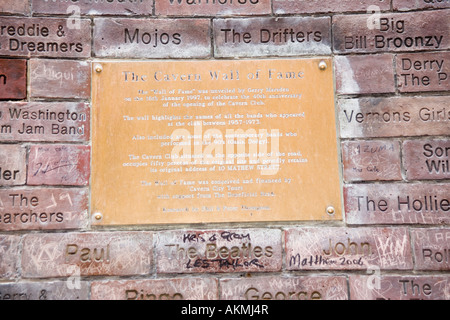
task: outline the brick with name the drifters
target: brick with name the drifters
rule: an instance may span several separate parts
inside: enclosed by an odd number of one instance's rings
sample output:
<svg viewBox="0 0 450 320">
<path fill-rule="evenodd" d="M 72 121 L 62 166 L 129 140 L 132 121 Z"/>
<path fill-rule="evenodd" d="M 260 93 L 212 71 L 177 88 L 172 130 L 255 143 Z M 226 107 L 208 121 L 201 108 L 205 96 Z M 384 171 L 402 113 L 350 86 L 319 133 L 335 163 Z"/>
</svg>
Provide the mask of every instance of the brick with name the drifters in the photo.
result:
<svg viewBox="0 0 450 320">
<path fill-rule="evenodd" d="M 131 280 L 94 281 L 91 285 L 91 299 L 94 300 L 218 300 L 218 280 L 210 278 L 174 278 L 172 279 Z"/>
<path fill-rule="evenodd" d="M 85 142 L 89 140 L 90 136 L 90 111 L 89 104 L 85 103 L 69 102 L 5 102 L 0 104 L 0 141 L 10 141 L 14 142 L 21 141 L 64 142 Z"/>
<path fill-rule="evenodd" d="M 381 52 L 418 51 L 428 50 L 426 51 L 445 50 L 450 48 L 450 24 L 444 22 L 450 21 L 450 13 L 447 9 L 446 10 L 432 11 L 405 13 L 384 13 L 368 15 L 337 15 L 333 17 L 333 24 L 334 52 L 339 53 L 358 53 Z"/>
<path fill-rule="evenodd" d="M 30 18 L 0 17 L 0 55 L 5 55 L 17 57 L 44 57 L 67 58 L 88 58 L 91 54 L 91 35 L 90 20 L 86 19 L 79 19 L 79 27 L 71 29 L 70 24 L 74 19 L 46 18 Z"/>
<path fill-rule="evenodd" d="M 215 52 L 215 56 L 220 57 L 264 57 L 268 55 L 272 56 L 288 56 L 309 55 L 314 54 L 325 55 L 331 53 L 331 35 L 330 24 L 331 22 L 329 17 L 286 17 L 282 18 L 257 18 L 235 19 L 215 19 L 213 23 Z"/>
<path fill-rule="evenodd" d="M 433 224 L 450 224 L 450 184 L 404 184 L 348 184 L 344 186 L 344 199 L 347 224 L 351 225 L 380 224 L 418 224 L 424 225 Z"/>
<path fill-rule="evenodd" d="M 34 145 L 30 147 L 27 185 L 61 185 L 86 186 L 89 184 L 90 170 L 90 146 L 68 145 Z"/>
<path fill-rule="evenodd" d="M 26 181 L 27 175 L 27 170 L 26 157 L 27 151 L 25 147 L 18 145 L 0 145 L 0 186 L 5 186 L 24 185 Z"/>
<path fill-rule="evenodd" d="M 6 231 L 19 230 L 41 230 L 64 229 L 77 229 L 87 227 L 88 223 L 88 190 L 83 188 L 15 188 L 11 189 L 0 190 L 0 223 L 0 230 Z"/>
<path fill-rule="evenodd" d="M 368 12 L 371 6 L 376 6 L 378 10 L 390 10 L 390 0 L 361 0 L 357 1 L 349 0 L 330 0 L 324 1 L 314 0 L 310 1 L 300 0 L 273 0 L 274 13 L 279 14 L 303 14 L 308 13 L 312 14 L 316 13 L 339 12 Z"/>
<path fill-rule="evenodd" d="M 406 173 L 406 178 L 409 180 L 434 180 L 450 179 L 450 139 L 436 139 L 434 140 L 409 140 L 403 142 L 403 160 Z"/>
<path fill-rule="evenodd" d="M 159 0 L 155 2 L 155 11 L 157 16 L 224 16 L 255 15 L 271 14 L 271 0 L 196 0 Z"/>
<path fill-rule="evenodd" d="M 101 0 L 103 1 L 95 0 L 78 0 L 74 1 L 60 0 L 31 0 L 33 13 L 48 14 L 65 14 L 100 15 L 140 15 L 151 16 L 153 9 L 153 0 Z M 74 21 L 74 28 L 76 25 L 76 21 Z"/>
<path fill-rule="evenodd" d="M 118 276 L 133 275 L 143 275 L 151 273 L 152 261 L 152 232 L 112 232 L 78 233 L 29 234 L 24 237 L 22 259 L 22 276 L 26 278 L 69 277 L 76 271 L 82 276 L 114 275 Z"/>
<path fill-rule="evenodd" d="M 450 0 L 392 0 L 393 8 L 395 10 L 402 11 L 406 11 L 418 9 L 433 9 L 450 8 Z"/>
<path fill-rule="evenodd" d="M 78 300 L 89 300 L 89 283 L 85 281 L 81 281 L 77 276 L 75 268 L 73 272 L 73 277 L 65 281 L 37 282 L 0 283 L 0 300 Z"/>
<path fill-rule="evenodd" d="M 1 256 L 0 263 L 0 280 L 7 280 L 15 278 L 18 274 L 18 271 L 20 259 L 20 250 L 19 246 L 21 238 L 20 236 L 10 235 L 0 235 L 0 252 Z"/>
<path fill-rule="evenodd" d="M 239 229 L 235 230 L 177 231 L 158 232 L 156 239 L 157 273 L 207 273 L 212 272 L 216 273 L 239 272 L 261 272 L 280 271 L 282 266 L 281 230 L 271 229 Z"/>
<path fill-rule="evenodd" d="M 142 19 L 98 18 L 94 20 L 94 56 L 99 57 L 124 58 L 208 58 L 211 54 L 210 19 Z"/>
<path fill-rule="evenodd" d="M 27 98 L 27 64 L 26 60 L 17 59 L 0 59 L 0 100 L 18 99 L 18 100 Z M 0 121 L 2 118 L 0 112 Z"/>
<path fill-rule="evenodd" d="M 397 87 L 400 92 L 418 92 L 441 91 L 450 91 L 450 52 L 436 52 L 434 53 L 426 53 L 400 54 L 396 56 L 396 67 Z M 450 121 L 450 114 L 446 119 Z"/>
<path fill-rule="evenodd" d="M 359 99 L 340 99 L 338 103 L 339 107 L 339 114 L 340 132 L 341 138 L 361 138 L 384 137 L 425 136 L 432 135 L 447 135 L 449 131 L 450 121 L 450 108 L 448 105 L 449 96 L 432 96 L 422 97 L 418 96 L 416 97 L 363 98 Z"/>
<path fill-rule="evenodd" d="M 221 295 L 221 300 L 348 300 L 347 283 L 346 277 L 340 276 L 315 276 L 293 277 L 270 277 L 266 277 L 230 279 L 220 279 Z"/>
<path fill-rule="evenodd" d="M 6 13 L 21 14 L 25 14 L 29 13 L 29 1 L 27 0 L 2 0 L 0 3 L 0 13 Z"/>
<path fill-rule="evenodd" d="M 327 227 L 329 228 L 291 228 L 285 230 L 286 256 L 286 270 L 366 270 L 373 267 L 383 270 L 411 270 L 413 266 L 408 228 L 362 228 L 352 229 Z"/>
<path fill-rule="evenodd" d="M 374 274 L 370 276 L 362 275 L 349 275 L 350 300 L 450 300 L 450 276 L 446 275 L 439 276 L 431 275 L 423 275 L 425 276 L 415 275 L 400 276 L 394 275 L 385 275 L 377 274 L 376 269 Z"/>
<path fill-rule="evenodd" d="M 435 270 L 446 271 L 450 271 L 450 228 L 443 228 L 421 229 L 417 228 L 411 230 L 411 235 L 415 260 L 415 270 L 424 270 L 431 271 Z"/>
</svg>

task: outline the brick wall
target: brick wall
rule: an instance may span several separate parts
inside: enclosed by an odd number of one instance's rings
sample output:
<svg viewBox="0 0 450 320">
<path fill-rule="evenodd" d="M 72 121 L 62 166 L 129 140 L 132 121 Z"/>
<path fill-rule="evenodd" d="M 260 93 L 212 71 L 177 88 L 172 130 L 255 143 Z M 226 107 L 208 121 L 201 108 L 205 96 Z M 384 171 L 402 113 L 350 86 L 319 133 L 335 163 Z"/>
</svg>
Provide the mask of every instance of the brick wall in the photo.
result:
<svg viewBox="0 0 450 320">
<path fill-rule="evenodd" d="M 417 0 L 305 1 L 270 0 L 214 1 L 157 0 L 119 1 L 2 0 L 0 8 L 0 299 L 373 299 L 450 299 L 450 105 L 450 2 Z M 344 218 L 339 222 L 236 223 L 111 227 L 93 227 L 89 203 L 91 139 L 90 115 L 92 62 L 104 59 L 164 59 L 283 58 L 332 56 L 334 60 L 336 105 L 341 153 Z M 280 36 L 284 29 L 289 29 L 288 35 Z"/>
</svg>

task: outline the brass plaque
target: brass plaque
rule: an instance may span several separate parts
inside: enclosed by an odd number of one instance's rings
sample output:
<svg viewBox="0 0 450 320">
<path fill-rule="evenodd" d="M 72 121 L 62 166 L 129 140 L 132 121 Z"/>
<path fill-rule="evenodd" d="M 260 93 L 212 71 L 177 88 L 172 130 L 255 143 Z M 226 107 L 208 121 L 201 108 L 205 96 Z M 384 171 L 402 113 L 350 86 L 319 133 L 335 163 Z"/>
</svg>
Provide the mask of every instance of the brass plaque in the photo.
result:
<svg viewBox="0 0 450 320">
<path fill-rule="evenodd" d="M 329 220 L 342 219 L 341 195 L 332 65 L 331 58 L 323 60 L 319 59 L 176 61 L 97 62 L 93 64 L 93 111 L 91 211 L 95 225 L 114 225 L 270 221 Z"/>
</svg>

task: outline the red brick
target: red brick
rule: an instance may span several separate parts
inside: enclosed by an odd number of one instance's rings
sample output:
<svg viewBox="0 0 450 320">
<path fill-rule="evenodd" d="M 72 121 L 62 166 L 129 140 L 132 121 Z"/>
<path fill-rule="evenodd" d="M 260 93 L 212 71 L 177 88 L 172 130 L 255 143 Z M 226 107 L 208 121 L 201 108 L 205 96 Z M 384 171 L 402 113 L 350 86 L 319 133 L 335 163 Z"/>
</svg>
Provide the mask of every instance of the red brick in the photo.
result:
<svg viewBox="0 0 450 320">
<path fill-rule="evenodd" d="M 45 102 L 34 102 L 20 103 L 22 102 L 8 103 L 0 103 L 2 115 L 0 118 L 0 125 L 3 129 L 0 133 L 0 141 L 36 141 L 81 142 L 85 142 L 89 140 L 90 136 L 90 110 L 89 105 L 85 103 L 63 102 L 57 102 L 53 103 Z"/>
<path fill-rule="evenodd" d="M 215 57 L 249 57 L 273 55 L 280 56 L 292 56 L 318 54 L 331 54 L 331 22 L 329 17 L 296 17 L 274 18 L 265 18 L 231 19 L 215 19 L 213 27 L 215 48 Z M 281 30 L 288 30 L 288 33 L 280 39 L 273 36 L 274 31 L 278 33 Z"/>
<path fill-rule="evenodd" d="M 21 14 L 25 14 L 29 13 L 29 5 L 28 0 L 2 0 L 0 3 L 0 13 L 8 13 Z"/>
<path fill-rule="evenodd" d="M 40 60 L 30 60 L 30 95 L 34 98 L 63 98 L 86 99 L 90 99 L 91 83 L 91 63 L 84 61 L 62 60 Z"/>
<path fill-rule="evenodd" d="M 346 277 L 338 276 L 320 276 L 284 277 L 274 276 L 272 277 L 242 278 L 236 279 L 224 279 L 220 280 L 221 294 L 221 300 L 348 300 L 347 283 Z"/>
<path fill-rule="evenodd" d="M 31 0 L 33 13 L 56 14 L 69 14 L 74 15 L 78 14 L 97 15 L 144 15 L 148 16 L 152 15 L 153 7 L 153 0 L 127 1 L 119 0 L 97 1 L 99 0 L 93 1 L 82 0 L 78 1 L 52 0 L 50 4 L 48 0 Z M 77 11 L 74 12 L 73 6 L 77 6 Z"/>
<path fill-rule="evenodd" d="M 20 255 L 19 246 L 20 240 L 20 236 L 8 235 L 0 235 L 0 280 L 13 279 L 18 275 L 18 271 Z"/>
<path fill-rule="evenodd" d="M 131 19 L 109 18 L 99 18 L 94 20 L 95 24 L 94 31 L 94 53 L 96 57 L 129 58 L 202 58 L 209 57 L 211 53 L 210 20 L 206 19 Z"/>
<path fill-rule="evenodd" d="M 339 99 L 339 111 L 340 133 L 342 138 L 396 137 L 411 136 L 444 135 L 448 134 L 450 121 L 450 110 L 447 106 L 448 96 L 430 96 L 426 97 L 400 97 L 378 98 L 344 99 Z"/>
<path fill-rule="evenodd" d="M 369 276 L 359 275 L 349 275 L 350 294 L 351 300 L 449 300 L 450 277 L 445 275 L 441 276 L 435 276 L 431 275 L 423 276 L 409 275 L 411 276 L 382 275 L 384 276 L 376 275 Z"/>
<path fill-rule="evenodd" d="M 328 227 L 312 228 L 287 229 L 285 233 L 286 249 L 286 270 L 366 270 L 370 267 L 377 267 L 384 270 L 412 270 L 412 260 L 410 243 L 407 228 L 339 228 Z"/>
<path fill-rule="evenodd" d="M 32 57 L 85 58 L 90 57 L 91 51 L 91 32 L 89 19 L 79 19 L 80 27 L 69 29 L 72 19 L 39 18 L 30 18 L 0 17 L 0 55 L 6 55 L 18 57 Z M 25 28 L 25 35 L 20 35 L 24 33 Z"/>
<path fill-rule="evenodd" d="M 431 9 L 450 8 L 450 1 L 448 0 L 393 0 L 393 7 L 395 10 L 404 11 L 412 10 L 417 9 Z"/>
<path fill-rule="evenodd" d="M 342 143 L 342 153 L 344 173 L 344 180 L 349 181 L 376 180 L 402 180 L 401 170 L 400 149 L 400 145 L 399 141 L 378 140 L 376 141 L 372 140 L 370 141 L 347 141 Z"/>
<path fill-rule="evenodd" d="M 89 184 L 90 170 L 90 146 L 64 145 L 34 145 L 30 147 L 27 184 L 32 185 L 68 185 L 85 186 Z"/>
<path fill-rule="evenodd" d="M 279 14 L 296 14 L 315 13 L 338 12 L 367 12 L 370 6 L 377 6 L 381 10 L 390 10 L 390 1 L 386 0 L 361 0 L 357 1 L 347 0 L 334 0 L 320 1 L 314 0 L 310 1 L 298 0 L 273 0 L 274 13 Z"/>
<path fill-rule="evenodd" d="M 94 300 L 218 300 L 218 284 L 216 279 L 206 278 L 201 279 L 197 278 L 180 278 L 181 279 L 135 280 L 98 281 L 94 281 L 91 286 L 91 299 Z"/>
<path fill-rule="evenodd" d="M 19 145 L 0 145 L 0 186 L 4 186 L 21 185 L 25 184 L 27 172 L 26 161 L 26 148 Z"/>
<path fill-rule="evenodd" d="M 7 230 L 5 231 L 18 230 L 55 229 L 73 229 L 86 227 L 88 223 L 88 189 L 54 189 L 28 188 L 26 189 L 10 189 L 0 190 L 0 230 Z"/>
<path fill-rule="evenodd" d="M 273 229 L 241 229 L 235 230 L 185 231 L 172 231 L 162 232 L 157 235 L 156 247 L 158 273 L 201 273 L 212 272 L 216 273 L 233 272 L 259 272 L 280 271 L 282 266 L 281 231 Z"/>
<path fill-rule="evenodd" d="M 415 259 L 415 270 L 435 270 L 450 271 L 450 228 L 434 228 L 432 229 L 412 229 L 411 234 Z"/>
<path fill-rule="evenodd" d="M 89 300 L 89 283 L 81 280 L 74 278 L 67 281 L 37 282 L 25 282 L 0 284 L 0 300 Z"/>
<path fill-rule="evenodd" d="M 116 275 L 142 275 L 150 273 L 152 257 L 152 232 L 112 232 L 78 233 L 30 234 L 26 235 L 24 239 L 22 258 L 22 276 L 28 278 L 61 277 L 72 276 L 76 269 L 81 276 Z"/>
<path fill-rule="evenodd" d="M 450 52 L 443 52 L 441 53 L 420 53 L 396 55 L 396 62 L 397 85 L 400 92 L 450 91 Z"/>
<path fill-rule="evenodd" d="M 381 93 L 391 93 L 395 92 L 395 88 L 393 64 L 393 56 L 389 54 L 382 55 L 350 56 L 335 56 L 336 83 L 336 92 L 339 94 L 358 94 Z"/>
<path fill-rule="evenodd" d="M 27 65 L 26 60 L 0 59 L 0 99 L 25 99 L 27 96 Z"/>
<path fill-rule="evenodd" d="M 450 140 L 411 140 L 403 142 L 403 159 L 406 172 L 406 176 L 409 180 L 448 179 L 450 178 Z"/>
<path fill-rule="evenodd" d="M 242 15 L 254 15 L 271 14 L 271 0 L 262 0 L 252 1 L 248 0 L 232 1 L 194 1 L 194 2 L 187 0 L 159 0 L 155 2 L 155 7 L 156 15 L 171 16 L 210 16 L 235 15 L 233 16 Z"/>
<path fill-rule="evenodd" d="M 437 50 L 444 50 L 450 48 L 450 39 L 448 35 L 450 32 L 450 25 L 443 21 L 449 21 L 450 17 L 450 12 L 445 10 L 433 11 L 406 13 L 387 13 L 364 15 L 339 15 L 333 16 L 333 23 L 334 51 L 340 53 L 396 52 L 400 51 Z M 378 21 L 378 18 L 380 22 L 379 26 L 370 23 Z"/>
<path fill-rule="evenodd" d="M 375 224 L 450 224 L 450 218 L 449 214 L 450 208 L 450 184 L 354 184 L 354 185 L 344 185 L 344 197 L 346 217 L 346 223 L 352 225 Z"/>
</svg>

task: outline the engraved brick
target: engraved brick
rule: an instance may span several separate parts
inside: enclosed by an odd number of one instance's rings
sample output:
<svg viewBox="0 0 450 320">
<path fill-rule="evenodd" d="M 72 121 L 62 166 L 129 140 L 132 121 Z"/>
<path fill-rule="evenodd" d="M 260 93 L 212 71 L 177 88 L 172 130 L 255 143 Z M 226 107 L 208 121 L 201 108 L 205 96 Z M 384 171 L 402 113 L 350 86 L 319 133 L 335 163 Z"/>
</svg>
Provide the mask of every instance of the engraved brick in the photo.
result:
<svg viewBox="0 0 450 320">
<path fill-rule="evenodd" d="M 122 276 L 127 275 L 142 275 L 150 273 L 152 257 L 152 232 L 113 232 L 79 233 L 29 234 L 24 237 L 22 260 L 22 276 L 28 278 L 59 277 L 73 276 L 75 270 L 80 276 L 114 275 Z"/>
<path fill-rule="evenodd" d="M 403 142 L 403 160 L 407 179 L 411 180 L 422 179 L 426 180 L 431 179 L 450 179 L 450 140 L 411 140 Z"/>
<path fill-rule="evenodd" d="M 2 0 L 0 4 L 0 13 L 8 13 L 21 14 L 25 14 L 29 13 L 29 5 L 28 0 Z"/>
<path fill-rule="evenodd" d="M 208 1 L 170 0 L 159 0 L 155 2 L 155 7 L 156 15 L 171 16 L 212 16 L 235 15 L 233 16 L 242 15 L 254 15 L 271 14 L 271 0 L 258 0 L 222 1 Z"/>
<path fill-rule="evenodd" d="M 25 99 L 27 96 L 27 65 L 26 60 L 0 59 L 0 99 Z"/>
<path fill-rule="evenodd" d="M 445 275 L 441 276 L 435 276 L 431 275 L 421 276 L 412 275 L 408 276 L 372 275 L 374 276 L 353 275 L 349 275 L 350 296 L 352 300 L 449 300 L 450 277 Z"/>
<path fill-rule="evenodd" d="M 120 0 L 97 1 L 87 0 L 72 1 L 60 0 L 52 0 L 51 3 L 47 0 L 31 0 L 33 13 L 56 14 L 108 15 L 144 15 L 148 16 L 152 15 L 153 5 L 153 1 L 151 0 L 128 1 Z"/>
<path fill-rule="evenodd" d="M 450 8 L 450 1 L 448 0 L 393 0 L 393 7 L 395 10 L 404 11 L 412 10 L 417 9 L 431 9 Z"/>
<path fill-rule="evenodd" d="M 441 53 L 429 53 L 407 54 L 396 55 L 396 62 L 397 85 L 400 92 L 443 91 L 450 91 L 450 52 L 443 52 Z"/>
<path fill-rule="evenodd" d="M 351 225 L 376 224 L 449 224 L 450 220 L 449 212 L 450 210 L 450 184 L 354 184 L 354 185 L 344 185 L 344 197 L 346 217 L 346 222 Z"/>
<path fill-rule="evenodd" d="M 216 19 L 213 26 L 215 42 L 215 56 L 220 57 L 254 57 L 271 55 L 284 56 L 291 56 L 317 54 L 331 54 L 331 42 L 330 17 L 287 17 L 285 18 L 260 18 L 238 19 Z"/>
<path fill-rule="evenodd" d="M 78 57 L 90 57 L 91 51 L 91 43 L 90 20 L 86 19 L 78 19 L 79 27 L 75 28 L 71 28 L 72 19 L 38 18 L 26 18 L 0 17 L 0 55 L 4 55 L 22 57 L 55 57 L 62 58 L 69 57 L 73 58 Z"/>
<path fill-rule="evenodd" d="M 27 175 L 26 162 L 26 148 L 18 145 L 0 145 L 0 186 L 4 186 L 21 185 L 25 184 L 26 179 Z"/>
<path fill-rule="evenodd" d="M 435 135 L 444 135 L 448 134 L 448 128 L 450 124 L 450 109 L 447 105 L 449 96 L 431 96 L 427 97 L 400 97 L 378 98 L 344 99 L 339 99 L 339 113 L 340 133 L 342 138 L 386 137 L 420 136 Z"/>
<path fill-rule="evenodd" d="M 30 60 L 30 95 L 34 98 L 63 98 L 86 99 L 90 99 L 91 81 L 91 63 L 84 61 L 60 60 L 40 60 Z"/>
<path fill-rule="evenodd" d="M 47 141 L 70 142 L 84 142 L 89 140 L 90 136 L 90 110 L 89 105 L 85 103 L 63 102 L 48 103 L 36 102 L 18 103 L 0 103 L 0 137 L 0 141 Z"/>
<path fill-rule="evenodd" d="M 404 228 L 359 228 L 355 229 L 343 228 L 321 228 L 286 229 L 285 233 L 286 249 L 286 270 L 365 270 L 374 266 L 383 270 L 410 270 L 413 266 L 408 230 Z"/>
<path fill-rule="evenodd" d="M 371 141 L 347 141 L 342 143 L 342 151 L 344 180 L 349 181 L 376 180 L 402 180 L 401 170 L 400 149 L 400 141 L 373 140 Z"/>
<path fill-rule="evenodd" d="M 242 229 L 238 230 L 185 231 L 172 231 L 158 233 L 156 241 L 157 267 L 158 273 L 170 273 L 241 272 L 259 272 L 280 271 L 282 266 L 281 231 L 272 229 Z"/>
<path fill-rule="evenodd" d="M 309 276 L 307 277 L 261 277 L 249 279 L 248 278 L 230 279 L 220 279 L 221 295 L 221 300 L 348 300 L 347 285 L 346 277 L 334 276 Z"/>
<path fill-rule="evenodd" d="M 175 20 L 167 19 L 139 19 L 99 18 L 94 20 L 95 24 L 94 31 L 94 52 L 96 57 L 130 58 L 202 58 L 209 57 L 211 53 L 210 22 L 208 19 L 179 19 Z"/>
<path fill-rule="evenodd" d="M 89 300 L 89 286 L 88 282 L 76 280 L 74 276 L 74 279 L 69 279 L 66 281 L 38 282 L 10 283 L 0 284 L 0 300 Z"/>
<path fill-rule="evenodd" d="M 406 13 L 385 13 L 365 15 L 337 15 L 333 17 L 333 23 L 334 51 L 341 53 L 393 52 L 403 51 L 434 50 L 444 50 L 450 48 L 450 25 L 443 21 L 449 21 L 450 17 L 450 12 L 444 10 L 440 11 L 433 11 Z"/>
<path fill-rule="evenodd" d="M 391 93 L 395 92 L 395 88 L 393 60 L 393 56 L 389 54 L 382 55 L 360 56 L 335 56 L 336 85 L 336 90 L 338 94 L 357 94 L 380 93 Z"/>
<path fill-rule="evenodd" d="M 17 275 L 17 270 L 19 266 L 20 253 L 19 250 L 20 237 L 12 235 L 0 235 L 0 257 L 1 255 L 0 264 L 0 280 L 9 279 L 14 279 Z"/>
<path fill-rule="evenodd" d="M 90 146 L 62 145 L 34 145 L 30 147 L 27 184 L 32 185 L 68 185 L 85 186 L 89 184 L 90 168 Z"/>
<path fill-rule="evenodd" d="M 439 270 L 446 271 L 450 270 L 450 228 L 434 228 L 432 229 L 412 229 L 411 232 L 415 261 L 415 270 Z M 450 211 L 450 202 L 447 200 L 447 207 Z"/>
<path fill-rule="evenodd" d="M 184 278 L 182 279 L 136 280 L 100 281 L 94 281 L 91 286 L 91 299 L 94 300 L 218 300 L 218 284 L 216 279 L 206 278 L 199 279 L 193 278 Z"/>
<path fill-rule="evenodd" d="M 337 0 L 319 1 L 315 0 L 311 1 L 297 0 L 273 0 L 274 13 L 279 14 L 296 14 L 315 13 L 338 12 L 366 12 L 371 5 L 376 5 L 381 10 L 390 10 L 390 2 L 387 0 L 362 0 L 358 1 L 346 0 Z"/>
<path fill-rule="evenodd" d="M 54 188 L 50 189 L 34 188 L 28 189 L 12 189 L 0 190 L 0 230 L 11 231 L 11 230 L 62 229 L 73 229 L 86 227 L 88 223 L 87 211 L 88 211 L 88 189 L 64 189 Z"/>
</svg>

